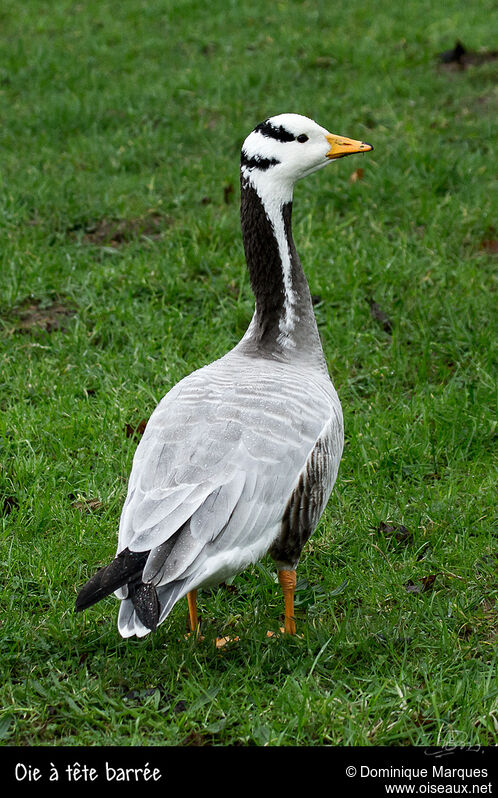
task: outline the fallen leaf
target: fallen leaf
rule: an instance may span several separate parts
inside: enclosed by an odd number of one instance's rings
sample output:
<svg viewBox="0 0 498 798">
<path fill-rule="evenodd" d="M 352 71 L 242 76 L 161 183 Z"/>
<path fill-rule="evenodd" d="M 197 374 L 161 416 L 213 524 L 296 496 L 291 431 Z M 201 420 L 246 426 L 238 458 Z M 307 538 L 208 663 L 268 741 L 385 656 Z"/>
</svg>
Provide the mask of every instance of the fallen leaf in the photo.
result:
<svg viewBox="0 0 498 798">
<path fill-rule="evenodd" d="M 493 552 L 495 553 L 485 555 L 478 560 L 477 559 L 476 566 L 478 571 L 481 572 L 484 567 L 484 569 L 493 568 L 498 568 L 498 552 Z"/>
<path fill-rule="evenodd" d="M 333 63 L 333 59 L 331 57 L 323 56 L 319 56 L 312 61 L 312 66 L 325 69 L 331 67 Z"/>
<path fill-rule="evenodd" d="M 201 51 L 203 55 L 210 55 L 215 52 L 216 52 L 217 48 L 216 44 L 212 42 L 207 42 L 201 49 Z"/>
<path fill-rule="evenodd" d="M 240 641 L 238 636 L 233 638 L 229 637 L 225 637 L 219 638 L 216 639 L 216 648 L 220 648 L 224 647 L 227 643 Z"/>
<path fill-rule="evenodd" d="M 148 421 L 143 419 L 135 426 L 128 424 L 125 425 L 124 430 L 127 437 L 131 437 L 140 438 L 143 434 L 145 430 Z"/>
<path fill-rule="evenodd" d="M 362 168 L 357 168 L 351 175 L 349 179 L 350 182 L 353 183 L 363 179 L 364 175 L 364 169 Z"/>
<path fill-rule="evenodd" d="M 441 475 L 439 473 L 435 472 L 431 472 L 424 475 L 423 479 L 426 481 L 439 480 L 441 479 Z"/>
<path fill-rule="evenodd" d="M 494 255 L 498 254 L 498 239 L 492 239 L 490 240 L 485 240 L 481 242 L 480 248 L 486 252 Z"/>
<path fill-rule="evenodd" d="M 11 496 L 7 496 L 3 498 L 2 507 L 2 515 L 5 516 L 9 515 L 12 511 L 19 508 L 19 503 L 16 497 Z"/>
<path fill-rule="evenodd" d="M 81 511 L 91 512 L 92 511 L 98 509 L 104 505 L 100 500 L 96 499 L 87 499 L 78 495 L 78 500 L 73 502 L 72 506 Z"/>
<path fill-rule="evenodd" d="M 181 746 L 192 746 L 199 747 L 201 746 L 210 745 L 210 739 L 208 736 L 196 731 L 191 731 L 181 742 Z"/>
<path fill-rule="evenodd" d="M 236 281 L 232 280 L 227 286 L 227 288 L 232 297 L 236 298 L 237 299 L 239 297 L 240 293 L 240 288 Z"/>
<path fill-rule="evenodd" d="M 174 714 L 180 714 L 186 711 L 187 707 L 187 703 L 185 700 L 181 699 L 174 705 L 173 710 Z"/>
<path fill-rule="evenodd" d="M 412 715 L 412 720 L 413 724 L 419 727 L 432 727 L 435 723 L 434 718 L 430 715 L 426 717 L 422 712 L 418 712 Z"/>
<path fill-rule="evenodd" d="M 387 536 L 392 536 L 399 542 L 408 542 L 413 538 L 412 533 L 404 525 L 388 523 L 381 521 L 377 529 L 377 531 Z"/>
<path fill-rule="evenodd" d="M 419 582 L 415 583 L 410 580 L 405 584 L 405 588 L 407 592 L 413 593 L 417 593 L 428 592 L 432 590 L 438 573 L 422 578 Z"/>
<path fill-rule="evenodd" d="M 238 588 L 233 584 L 229 584 L 225 582 L 220 582 L 222 583 L 219 583 L 218 587 L 227 591 L 228 593 L 233 594 L 237 594 L 238 592 Z"/>
<path fill-rule="evenodd" d="M 224 199 L 225 204 L 229 204 L 231 201 L 233 197 L 234 193 L 234 187 L 232 183 L 225 185 L 223 189 Z"/>
<path fill-rule="evenodd" d="M 392 321 L 388 316 L 376 302 L 372 299 L 367 299 L 368 303 L 369 301 L 371 315 L 374 320 L 379 323 L 386 333 L 392 333 Z"/>
<path fill-rule="evenodd" d="M 129 690 L 124 696 L 125 699 L 130 700 L 136 701 L 142 704 L 146 701 L 147 698 L 154 696 L 157 692 L 162 693 L 161 688 L 157 687 L 152 687 L 139 690 L 133 689 Z M 170 700 L 173 696 L 167 694 L 165 698 Z"/>
</svg>

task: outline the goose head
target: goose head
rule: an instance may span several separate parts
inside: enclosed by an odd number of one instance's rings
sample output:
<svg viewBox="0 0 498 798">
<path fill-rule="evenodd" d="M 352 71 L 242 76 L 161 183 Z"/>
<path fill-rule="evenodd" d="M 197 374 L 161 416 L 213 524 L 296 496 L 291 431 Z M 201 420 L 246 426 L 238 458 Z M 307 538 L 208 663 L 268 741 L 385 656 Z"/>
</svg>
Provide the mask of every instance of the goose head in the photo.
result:
<svg viewBox="0 0 498 798">
<path fill-rule="evenodd" d="M 293 187 L 296 181 L 324 167 L 333 160 L 353 154 L 367 152 L 374 148 L 368 143 L 333 134 L 309 118 L 298 114 L 285 113 L 268 118 L 256 126 L 243 143 L 241 155 L 241 168 L 242 178 L 252 183 L 260 192 L 271 185 L 273 190 L 287 197 L 291 196 Z"/>
</svg>

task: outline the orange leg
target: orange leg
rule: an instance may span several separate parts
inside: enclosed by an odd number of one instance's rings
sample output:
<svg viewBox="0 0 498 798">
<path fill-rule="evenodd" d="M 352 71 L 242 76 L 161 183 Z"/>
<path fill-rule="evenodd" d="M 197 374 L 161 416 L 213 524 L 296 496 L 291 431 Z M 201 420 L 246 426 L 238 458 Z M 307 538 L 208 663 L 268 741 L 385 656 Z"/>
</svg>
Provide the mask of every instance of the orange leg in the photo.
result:
<svg viewBox="0 0 498 798">
<path fill-rule="evenodd" d="M 198 630 L 198 626 L 197 605 L 196 601 L 197 599 L 197 590 L 194 590 L 187 593 L 188 606 L 189 610 L 190 626 L 193 632 Z"/>
<path fill-rule="evenodd" d="M 283 592 L 284 598 L 285 616 L 284 625 L 286 633 L 293 635 L 296 633 L 296 627 L 294 619 L 294 595 L 296 583 L 296 570 L 278 570 L 278 576 Z"/>
</svg>

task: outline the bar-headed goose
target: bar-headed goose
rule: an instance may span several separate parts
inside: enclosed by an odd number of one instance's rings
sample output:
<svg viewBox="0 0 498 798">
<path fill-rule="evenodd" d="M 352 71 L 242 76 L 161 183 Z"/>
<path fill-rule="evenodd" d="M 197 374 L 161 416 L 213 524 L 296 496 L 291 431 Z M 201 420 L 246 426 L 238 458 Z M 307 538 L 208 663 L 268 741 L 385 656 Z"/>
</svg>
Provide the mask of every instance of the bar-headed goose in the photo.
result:
<svg viewBox="0 0 498 798">
<path fill-rule="evenodd" d="M 294 183 L 336 159 L 373 149 L 369 144 L 333 135 L 310 119 L 297 114 L 281 114 L 258 124 L 243 144 L 241 156 L 241 226 L 246 259 L 255 300 L 255 313 L 244 337 L 227 355 L 182 379 L 163 398 L 151 416 L 135 454 L 127 495 L 121 515 L 117 557 L 88 581 L 77 596 L 76 609 L 83 610 L 114 591 L 121 601 L 117 626 L 122 636 L 143 636 L 163 622 L 176 602 L 187 594 L 192 629 L 197 629 L 196 594 L 199 587 L 220 583 L 269 553 L 275 562 L 284 596 L 286 632 L 295 633 L 293 601 L 297 565 L 303 546 L 316 527 L 335 482 L 343 448 L 343 422 L 340 401 L 328 375 L 308 286 L 292 237 L 291 216 Z"/>
</svg>

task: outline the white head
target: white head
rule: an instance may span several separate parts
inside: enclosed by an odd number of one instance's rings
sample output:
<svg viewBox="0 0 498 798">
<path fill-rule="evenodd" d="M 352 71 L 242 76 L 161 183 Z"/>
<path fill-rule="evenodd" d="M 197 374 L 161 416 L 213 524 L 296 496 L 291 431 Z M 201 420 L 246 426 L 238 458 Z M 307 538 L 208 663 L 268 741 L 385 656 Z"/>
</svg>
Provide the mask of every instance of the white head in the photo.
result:
<svg viewBox="0 0 498 798">
<path fill-rule="evenodd" d="M 271 185 L 273 190 L 285 201 L 292 197 L 292 189 L 295 182 L 327 165 L 330 161 L 353 153 L 366 152 L 373 149 L 371 145 L 364 142 L 354 140 L 332 134 L 312 120 L 302 115 L 285 113 L 270 118 L 259 124 L 249 135 L 243 143 L 241 157 L 241 168 L 243 177 L 250 180 L 261 195 L 266 194 L 266 189 Z"/>
</svg>

